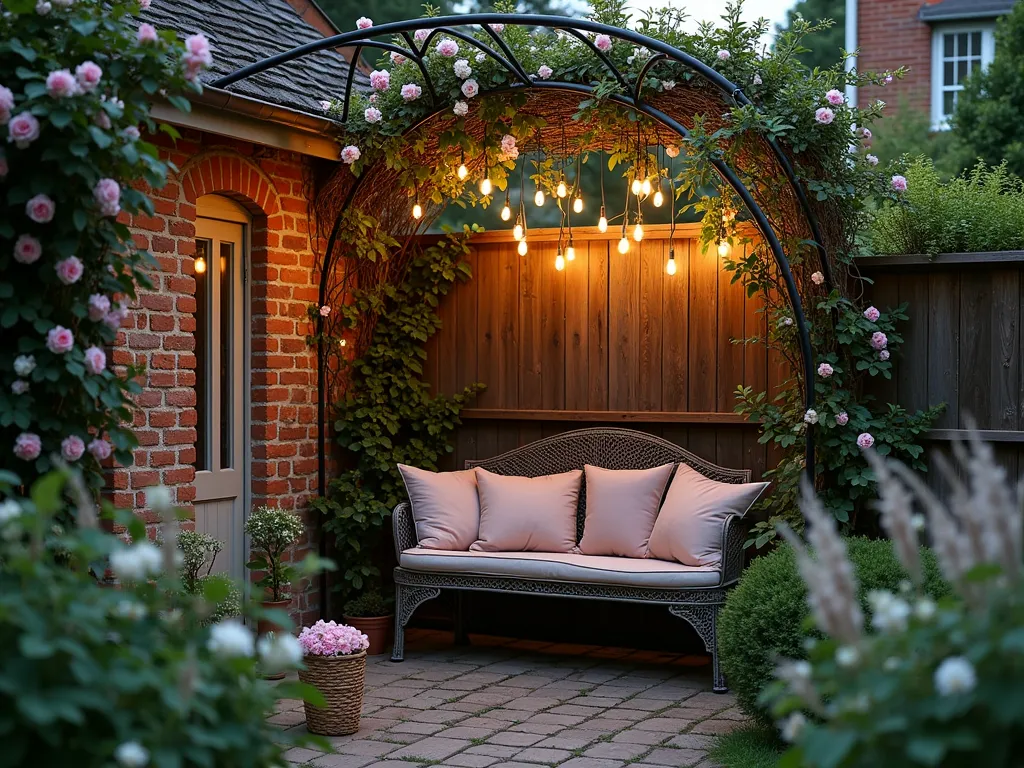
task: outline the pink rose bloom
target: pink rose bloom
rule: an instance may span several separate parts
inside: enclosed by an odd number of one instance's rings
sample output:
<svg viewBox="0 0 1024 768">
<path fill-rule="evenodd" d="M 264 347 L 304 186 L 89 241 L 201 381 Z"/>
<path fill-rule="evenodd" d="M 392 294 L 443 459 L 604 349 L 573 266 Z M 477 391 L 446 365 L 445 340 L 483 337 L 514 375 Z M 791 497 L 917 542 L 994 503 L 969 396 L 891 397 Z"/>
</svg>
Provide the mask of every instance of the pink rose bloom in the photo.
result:
<svg viewBox="0 0 1024 768">
<path fill-rule="evenodd" d="M 324 305 L 319 308 L 319 313 L 322 317 L 326 317 L 330 315 L 331 311 L 331 307 L 328 305 Z"/>
<path fill-rule="evenodd" d="M 139 128 L 135 126 L 127 126 L 122 132 L 122 136 L 128 141 L 133 143 L 139 140 L 141 136 Z"/>
<path fill-rule="evenodd" d="M 100 82 L 102 77 L 102 70 L 98 65 L 91 61 L 86 61 L 76 67 L 75 76 L 82 91 L 88 93 L 96 89 Z"/>
<path fill-rule="evenodd" d="M 479 85 L 475 79 L 468 79 L 462 84 L 461 91 L 466 98 L 474 98 L 479 92 Z"/>
<path fill-rule="evenodd" d="M 7 87 L 0 85 L 0 124 L 6 124 L 10 119 L 10 113 L 14 106 L 15 101 L 13 92 Z"/>
<path fill-rule="evenodd" d="M 873 349 L 880 350 L 887 348 L 887 338 L 886 334 L 880 331 L 877 331 L 871 335 L 871 345 Z"/>
<path fill-rule="evenodd" d="M 878 309 L 873 306 L 869 306 L 863 313 L 863 316 L 867 319 L 872 322 L 876 322 L 880 317 L 880 313 Z"/>
<path fill-rule="evenodd" d="M 361 30 L 368 29 L 373 26 L 373 21 L 369 18 L 364 16 L 357 19 L 356 24 L 357 28 Z"/>
<path fill-rule="evenodd" d="M 866 162 L 871 166 L 877 166 L 879 162 L 879 158 L 872 154 L 868 154 L 865 158 Z"/>
<path fill-rule="evenodd" d="M 80 437 L 72 435 L 64 439 L 61 443 L 61 455 L 66 461 L 73 462 L 77 461 L 82 458 L 85 452 L 85 446 L 84 442 Z"/>
<path fill-rule="evenodd" d="M 93 117 L 93 122 L 104 130 L 110 130 L 113 125 L 109 116 L 103 109 L 97 111 Z"/>
<path fill-rule="evenodd" d="M 838 106 L 844 104 L 845 100 L 845 97 L 843 93 L 837 89 L 831 89 L 825 94 L 825 98 L 828 103 L 834 106 Z"/>
<path fill-rule="evenodd" d="M 844 426 L 848 423 L 849 419 L 847 412 L 841 410 L 835 417 L 836 423 L 841 426 Z"/>
<path fill-rule="evenodd" d="M 370 83 L 373 88 L 380 91 L 388 90 L 390 86 L 390 72 L 386 70 L 374 70 L 370 75 Z"/>
<path fill-rule="evenodd" d="M 817 285 L 822 285 L 824 282 L 824 276 L 822 272 L 818 271 L 812 273 L 811 278 L 812 282 Z"/>
<path fill-rule="evenodd" d="M 88 304 L 88 312 L 90 320 L 97 322 L 101 322 L 110 309 L 110 301 L 108 297 L 102 294 L 93 294 L 89 297 Z"/>
<path fill-rule="evenodd" d="M 816 121 L 820 124 L 827 125 L 833 122 L 835 116 L 833 110 L 827 107 L 821 107 L 816 110 L 815 115 Z"/>
<path fill-rule="evenodd" d="M 537 74 L 540 78 L 544 80 L 548 79 L 553 75 L 553 71 L 548 65 L 543 65 L 539 67 Z"/>
<path fill-rule="evenodd" d="M 95 346 L 90 346 L 84 353 L 86 369 L 93 375 L 100 375 L 106 368 L 106 355 L 102 348 Z"/>
<path fill-rule="evenodd" d="M 188 55 L 201 62 L 204 67 L 209 67 L 213 62 L 212 53 L 208 39 L 201 33 L 197 33 L 188 37 L 185 42 Z"/>
<path fill-rule="evenodd" d="M 414 34 L 414 38 L 416 42 L 422 43 L 429 35 L 432 30 L 428 29 L 418 29 Z"/>
<path fill-rule="evenodd" d="M 353 145 L 348 145 L 342 149 L 340 156 L 341 160 L 346 164 L 351 165 L 357 161 L 362 156 L 359 148 Z"/>
<path fill-rule="evenodd" d="M 865 127 L 861 129 L 861 134 L 864 139 L 871 139 L 873 134 L 872 134 L 871 130 Z"/>
<path fill-rule="evenodd" d="M 612 46 L 612 39 L 606 34 L 599 34 L 595 39 L 595 45 L 597 49 L 603 52 L 608 52 Z"/>
<path fill-rule="evenodd" d="M 55 266 L 56 272 L 60 281 L 66 285 L 70 285 L 78 281 L 82 276 L 84 272 L 84 267 L 81 261 L 76 256 L 71 256 L 58 262 Z"/>
<path fill-rule="evenodd" d="M 378 94 L 376 93 L 371 93 L 368 100 L 372 104 L 376 104 L 378 101 Z"/>
<path fill-rule="evenodd" d="M 354 654 L 366 649 L 369 643 L 366 636 L 353 627 L 346 625 L 340 625 L 333 621 L 327 622 L 320 620 L 313 625 L 302 630 L 298 639 L 305 655 L 332 656 Z"/>
<path fill-rule="evenodd" d="M 366 122 L 371 124 L 378 123 L 382 118 L 382 112 L 378 109 L 374 107 L 369 107 L 364 112 L 364 118 Z"/>
<path fill-rule="evenodd" d="M 98 461 L 103 461 L 109 458 L 112 453 L 112 447 L 110 443 L 104 439 L 96 438 L 89 443 L 88 450 Z"/>
<path fill-rule="evenodd" d="M 153 25 L 146 23 L 141 23 L 138 29 L 137 36 L 138 43 L 143 44 L 149 44 L 156 43 L 158 40 L 157 30 Z"/>
<path fill-rule="evenodd" d="M 75 95 L 78 89 L 78 85 L 74 75 L 67 69 L 52 71 L 47 77 L 46 82 L 47 93 L 54 98 L 63 98 Z"/>
<path fill-rule="evenodd" d="M 887 349 L 883 349 L 878 353 L 879 361 L 888 361 L 890 357 L 890 353 Z"/>
<path fill-rule="evenodd" d="M 405 101 L 409 102 L 417 100 L 422 95 L 422 88 L 414 83 L 409 83 L 402 86 L 401 91 L 401 96 Z"/>
<path fill-rule="evenodd" d="M 24 432 L 17 436 L 14 446 L 14 453 L 17 458 L 28 461 L 34 460 L 40 455 L 42 446 L 41 439 L 37 434 Z"/>
<path fill-rule="evenodd" d="M 28 112 L 22 112 L 12 118 L 8 124 L 9 141 L 14 142 L 17 147 L 23 149 L 38 138 L 40 134 L 40 126 L 38 121 L 35 116 Z"/>
<path fill-rule="evenodd" d="M 894 175 L 891 179 L 891 186 L 894 191 L 899 192 L 905 192 L 907 189 L 907 179 L 902 175 Z"/>
<path fill-rule="evenodd" d="M 827 363 L 823 363 L 818 366 L 817 372 L 822 378 L 827 378 L 832 376 L 834 372 L 833 367 Z"/>
<path fill-rule="evenodd" d="M 151 0 L 139 0 L 140 8 L 144 10 L 148 10 L 151 5 Z"/>
<path fill-rule="evenodd" d="M 25 208 L 26 215 L 33 221 L 37 223 L 47 223 L 51 221 L 55 213 L 55 204 L 53 200 L 44 194 L 39 194 L 27 201 Z"/>
<path fill-rule="evenodd" d="M 499 23 L 491 24 L 490 27 L 491 29 L 500 34 L 504 29 L 506 25 Z"/>
<path fill-rule="evenodd" d="M 725 49 L 720 49 L 717 53 L 717 58 L 722 61 L 727 61 L 731 55 L 729 51 Z"/>
<path fill-rule="evenodd" d="M 11 384 L 11 392 L 16 395 L 26 394 L 30 388 L 29 382 L 23 379 L 18 379 Z"/>
<path fill-rule="evenodd" d="M 395 65 L 399 65 L 408 60 L 404 55 L 393 51 L 389 53 L 391 62 Z"/>
<path fill-rule="evenodd" d="M 42 247 L 40 242 L 35 238 L 27 234 L 23 234 L 17 239 L 14 249 L 14 259 L 18 262 L 24 264 L 31 264 L 38 260 L 42 253 Z"/>
<path fill-rule="evenodd" d="M 863 449 L 869 448 L 873 446 L 875 441 L 873 436 L 869 433 L 861 433 L 857 439 L 857 445 Z"/>
<path fill-rule="evenodd" d="M 129 312 L 127 305 L 123 302 L 119 302 L 117 307 L 113 309 L 104 316 L 103 321 L 107 326 L 114 330 L 118 329 L 127 317 Z"/>
<path fill-rule="evenodd" d="M 504 160 L 514 160 L 518 158 L 519 154 L 515 137 L 507 133 L 502 139 L 501 144 L 501 154 Z"/>
<path fill-rule="evenodd" d="M 447 57 L 453 57 L 458 53 L 459 47 L 455 40 L 447 39 L 440 40 L 436 47 L 436 51 L 441 55 Z"/>
<path fill-rule="evenodd" d="M 71 330 L 59 325 L 48 331 L 46 344 L 47 348 L 54 354 L 65 354 L 73 348 L 74 342 L 74 336 Z"/>
<path fill-rule="evenodd" d="M 94 197 L 100 208 L 101 214 L 105 216 L 116 216 L 121 210 L 119 205 L 121 192 L 119 184 L 116 180 L 109 178 L 103 178 L 98 181 L 93 191 Z"/>
</svg>

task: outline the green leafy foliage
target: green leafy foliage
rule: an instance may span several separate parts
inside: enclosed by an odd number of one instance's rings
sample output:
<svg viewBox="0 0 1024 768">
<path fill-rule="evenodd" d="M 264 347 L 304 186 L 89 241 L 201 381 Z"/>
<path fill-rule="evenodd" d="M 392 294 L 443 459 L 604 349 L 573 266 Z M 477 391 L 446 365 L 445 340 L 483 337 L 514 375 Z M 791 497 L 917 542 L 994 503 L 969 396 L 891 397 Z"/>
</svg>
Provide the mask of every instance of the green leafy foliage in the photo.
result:
<svg viewBox="0 0 1024 768">
<path fill-rule="evenodd" d="M 730 687 L 744 710 L 765 723 L 771 723 L 769 711 L 758 699 L 762 691 L 774 678 L 774 670 L 778 657 L 798 659 L 806 658 L 805 640 L 818 636 L 808 622 L 807 590 L 800 578 L 792 548 L 784 544 L 769 554 L 757 557 L 745 571 L 737 587 L 730 592 L 719 618 L 718 631 L 720 658 Z M 856 537 L 845 540 L 861 590 L 859 597 L 864 603 L 866 594 L 873 589 L 896 590 L 908 576 L 894 553 L 890 542 Z M 923 549 L 927 593 L 938 598 L 949 593 L 949 587 L 942 579 L 932 553 Z"/>
<path fill-rule="evenodd" d="M 293 512 L 263 505 L 254 510 L 245 523 L 245 531 L 250 537 L 251 558 L 245 567 L 263 574 L 254 586 L 264 588 L 267 601 L 277 602 L 290 599 L 290 595 L 287 590 L 295 576 L 295 571 L 285 557 L 292 546 L 302 534 L 304 529 L 302 522 Z"/>
<path fill-rule="evenodd" d="M 808 69 L 830 69 L 841 59 L 845 44 L 845 30 L 844 26 L 846 11 L 845 0 L 799 0 L 787 12 L 786 25 L 777 25 L 776 31 L 780 34 L 802 20 L 807 20 L 820 27 L 817 31 L 807 36 L 802 44 L 804 50 L 795 54 Z"/>
<path fill-rule="evenodd" d="M 98 528 L 95 510 L 67 512 L 63 500 L 67 480 L 72 480 L 71 495 L 90 503 L 83 484 L 71 475 L 53 471 L 34 481 L 28 498 L 14 497 L 11 476 L 0 478 L 0 620 L 0 688 L 6 705 L 0 708 L 0 732 L 4 733 L 3 765 L 70 765 L 97 768 L 130 763 L 117 760 L 118 750 L 129 744 L 145 751 L 147 764 L 156 768 L 197 768 L 204 766 L 255 768 L 283 764 L 283 752 L 299 739 L 266 723 L 278 698 L 308 696 L 317 703 L 315 692 L 295 683 L 275 688 L 261 680 L 253 655 L 218 655 L 209 645 L 224 589 L 205 590 L 213 599 L 189 591 L 173 570 L 113 587 L 102 583 L 108 556 L 128 549 L 121 539 Z M 145 524 L 130 512 L 103 512 L 125 526 L 136 541 L 145 541 Z M 81 523 L 70 531 L 55 530 L 56 519 L 75 516 Z M 246 610 L 253 619 L 262 615 L 257 605 Z"/>
<path fill-rule="evenodd" d="M 379 591 L 370 590 L 363 593 L 358 597 L 345 603 L 343 610 L 345 616 L 358 617 L 380 617 L 392 615 L 394 607 L 392 598 L 385 598 Z"/>
<path fill-rule="evenodd" d="M 347 375 L 347 390 L 335 407 L 335 435 L 342 452 L 341 468 L 324 498 L 313 499 L 312 505 L 326 517 L 325 529 L 333 535 L 343 577 L 341 588 L 344 600 L 379 583 L 380 571 L 373 561 L 394 507 L 407 496 L 397 466 L 400 462 L 435 471 L 441 458 L 452 450 L 448 440 L 459 423 L 459 412 L 483 386 L 476 383 L 455 396 L 431 395 L 429 385 L 422 377 L 426 343 L 442 325 L 436 309 L 455 282 L 468 280 L 471 274 L 465 257 L 470 229 L 447 236 L 434 245 L 417 248 L 400 279 L 352 291 L 352 300 L 341 309 L 343 335 L 358 334 L 364 328 L 372 329 L 368 343 L 358 358 L 343 360 Z M 351 226 L 362 228 L 370 217 L 362 214 Z M 315 319 L 319 308 L 310 307 L 310 316 Z M 345 337 L 326 341 L 338 344 Z"/>
<path fill-rule="evenodd" d="M 120 210 L 153 215 L 152 202 L 134 186 L 143 181 L 155 189 L 164 185 L 168 168 L 150 142 L 135 139 L 137 129 L 157 131 L 149 109 L 156 91 L 164 92 L 182 108 L 189 106 L 181 92 L 199 92 L 198 83 L 185 80 L 182 62 L 184 49 L 172 31 L 161 32 L 156 43 L 138 43 L 133 15 L 140 9 L 137 1 L 78 0 L 73 3 L 54 3 L 46 16 L 35 12 L 35 3 L 5 3 L 6 12 L 0 15 L 0 81 L 14 93 L 13 121 L 28 113 L 40 124 L 36 140 L 4 143 L 0 158 L 10 169 L 0 181 L 0 392 L 0 465 L 14 467 L 28 480 L 48 470 L 64 439 L 107 440 L 120 464 L 131 465 L 136 439 L 131 430 L 133 394 L 140 392 L 136 368 L 89 370 L 84 351 L 113 346 L 119 321 L 118 307 L 135 299 L 137 286 L 149 287 L 146 270 L 155 264 L 149 253 L 136 247 L 126 225 L 103 213 L 93 191 L 102 178 L 120 183 Z M 46 84 L 47 74 L 63 69 L 71 72 L 88 60 L 102 68 L 99 84 L 66 97 L 50 96 Z M 25 202 L 43 194 L 56 204 L 53 220 L 41 224 L 29 218 Z M 73 332 L 75 346 L 64 354 L 48 350 L 47 333 L 59 325 Z M 38 239 L 42 255 L 32 263 L 14 259 L 15 241 L 24 235 Z M 18 458 L 12 450 L 19 435 L 39 437 L 43 446 L 37 457 Z M 58 278 L 57 262 L 75 256 L 84 268 L 81 277 L 68 285 Z M 86 452 L 79 462 L 92 486 L 102 486 L 99 459 Z M 90 316 L 89 296 L 101 296 L 111 304 L 110 321 Z M 34 369 L 20 374 L 14 368 L 17 357 L 34 358 Z"/>
<path fill-rule="evenodd" d="M 919 158 L 907 167 L 908 190 L 901 198 L 890 202 L 879 212 L 872 223 L 871 236 L 874 252 L 880 254 L 926 254 L 1020 250 L 1024 249 L 1024 231 L 1019 224 L 1024 218 L 1024 182 L 1010 173 L 1007 161 L 991 168 L 980 162 L 971 170 L 945 183 L 931 159 Z"/>
</svg>

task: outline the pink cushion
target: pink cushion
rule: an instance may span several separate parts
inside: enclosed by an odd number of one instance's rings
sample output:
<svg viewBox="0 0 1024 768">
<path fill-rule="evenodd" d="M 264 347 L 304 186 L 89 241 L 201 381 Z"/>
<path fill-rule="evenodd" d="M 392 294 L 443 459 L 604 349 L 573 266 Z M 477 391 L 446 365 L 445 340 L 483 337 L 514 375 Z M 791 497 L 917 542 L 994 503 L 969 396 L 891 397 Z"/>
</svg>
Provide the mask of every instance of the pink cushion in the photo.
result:
<svg viewBox="0 0 1024 768">
<path fill-rule="evenodd" d="M 585 466 L 586 490 L 586 513 L 584 533 L 578 549 L 584 555 L 614 555 L 640 559 L 647 555 L 649 540 L 657 517 L 660 504 L 673 469 L 672 463 L 653 468 L 641 470 L 611 470 L 589 465 Z"/>
<path fill-rule="evenodd" d="M 723 483 L 708 478 L 684 464 L 680 464 L 667 493 L 664 503 L 656 521 L 649 542 L 649 557 L 665 560 L 673 560 L 692 567 L 720 565 L 722 557 L 721 546 L 725 519 L 732 514 L 743 515 L 770 484 L 765 482 L 742 484 Z"/>
<path fill-rule="evenodd" d="M 438 473 L 398 464 L 409 496 L 419 547 L 443 550 L 467 550 L 478 537 L 480 512 L 475 471 L 471 470 Z"/>
<path fill-rule="evenodd" d="M 479 539 L 470 546 L 471 551 L 495 552 L 499 551 L 570 552 L 576 544 L 576 515 L 582 472 L 578 470 L 533 478 L 498 475 L 476 467 L 480 506 Z"/>
</svg>

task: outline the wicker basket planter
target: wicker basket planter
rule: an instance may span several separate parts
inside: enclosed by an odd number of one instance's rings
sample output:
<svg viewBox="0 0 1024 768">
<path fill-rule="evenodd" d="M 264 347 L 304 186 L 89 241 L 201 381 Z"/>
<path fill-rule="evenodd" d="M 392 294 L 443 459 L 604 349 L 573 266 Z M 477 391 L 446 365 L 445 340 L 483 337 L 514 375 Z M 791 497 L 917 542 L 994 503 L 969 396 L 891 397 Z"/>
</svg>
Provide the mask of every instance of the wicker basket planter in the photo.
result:
<svg viewBox="0 0 1024 768">
<path fill-rule="evenodd" d="M 308 702 L 304 704 L 307 727 L 310 733 L 326 736 L 336 736 L 352 734 L 358 731 L 363 700 L 366 657 L 365 650 L 356 654 L 340 656 L 328 656 L 306 655 L 303 660 L 307 669 L 298 672 L 300 680 L 317 688 L 326 699 L 327 708 L 315 707 Z"/>
</svg>

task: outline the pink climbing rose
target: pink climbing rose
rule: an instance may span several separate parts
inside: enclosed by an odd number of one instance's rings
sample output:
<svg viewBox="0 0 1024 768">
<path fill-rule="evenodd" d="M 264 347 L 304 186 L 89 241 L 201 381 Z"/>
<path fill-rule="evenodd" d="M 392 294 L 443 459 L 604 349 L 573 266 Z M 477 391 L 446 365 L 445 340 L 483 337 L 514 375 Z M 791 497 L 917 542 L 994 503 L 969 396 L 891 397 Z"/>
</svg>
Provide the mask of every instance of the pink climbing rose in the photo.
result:
<svg viewBox="0 0 1024 768">
<path fill-rule="evenodd" d="M 364 16 L 357 19 L 356 24 L 357 28 L 361 30 L 366 30 L 373 26 L 373 21 L 369 18 Z"/>
<path fill-rule="evenodd" d="M 435 50 L 441 55 L 447 57 L 453 57 L 459 52 L 459 46 L 453 39 L 445 38 L 438 42 Z"/>
<path fill-rule="evenodd" d="M 538 70 L 537 75 L 543 80 L 547 80 L 552 76 L 553 72 L 552 68 L 546 65 L 541 65 Z"/>
<path fill-rule="evenodd" d="M 811 274 L 811 278 L 812 282 L 816 285 L 822 285 L 824 282 L 824 276 L 821 271 L 817 271 Z"/>
<path fill-rule="evenodd" d="M 835 417 L 836 423 L 841 426 L 844 426 L 848 423 L 849 419 L 848 413 L 844 411 L 840 411 Z"/>
<path fill-rule="evenodd" d="M 880 313 L 878 309 L 873 306 L 869 306 L 863 313 L 864 317 L 871 322 L 875 322 L 880 318 Z"/>
<path fill-rule="evenodd" d="M 827 125 L 832 123 L 835 117 L 834 111 L 827 107 L 819 107 L 815 113 L 815 118 L 818 123 L 823 125 Z"/>
<path fill-rule="evenodd" d="M 905 192 L 907 189 L 907 179 L 902 175 L 894 175 L 891 179 L 891 186 L 894 191 L 899 192 Z"/>
<path fill-rule="evenodd" d="M 880 331 L 877 331 L 872 334 L 871 343 L 872 348 L 876 350 L 881 350 L 887 348 L 887 338 L 886 334 Z"/>
<path fill-rule="evenodd" d="M 20 235 L 15 243 L 14 252 L 14 260 L 22 264 L 31 264 L 38 260 L 42 253 L 42 247 L 39 240 L 27 234 Z"/>
<path fill-rule="evenodd" d="M 70 351 L 74 345 L 74 336 L 71 330 L 59 325 L 57 325 L 48 332 L 46 344 L 47 348 L 54 354 L 64 354 Z"/>
<path fill-rule="evenodd" d="M 879 158 L 872 154 L 867 154 L 865 158 L 866 162 L 871 166 L 877 166 L 879 162 Z"/>
<path fill-rule="evenodd" d="M 418 29 L 414 34 L 415 41 L 421 43 L 425 41 L 430 34 L 432 30 L 430 29 Z"/>
<path fill-rule="evenodd" d="M 100 322 L 110 310 L 110 301 L 108 297 L 102 294 L 93 294 L 89 296 L 88 305 L 88 318 L 94 322 Z"/>
<path fill-rule="evenodd" d="M 731 57 L 731 53 L 726 49 L 720 49 L 717 53 L 717 58 L 721 61 L 727 61 Z"/>
<path fill-rule="evenodd" d="M 817 371 L 819 375 L 824 378 L 832 377 L 834 371 L 833 367 L 827 362 L 822 362 L 818 367 Z"/>
<path fill-rule="evenodd" d="M 6 124 L 10 119 L 12 110 L 15 103 L 13 91 L 5 86 L 0 85 L 0 124 Z"/>
<path fill-rule="evenodd" d="M 870 129 L 865 127 L 861 129 L 861 134 L 864 139 L 871 139 L 873 134 Z"/>
<path fill-rule="evenodd" d="M 467 115 L 469 110 L 469 106 L 467 102 L 459 100 L 461 101 L 457 101 L 453 107 L 453 113 L 459 117 L 463 117 Z"/>
<path fill-rule="evenodd" d="M 44 194 L 38 194 L 27 201 L 25 208 L 26 215 L 33 221 L 37 223 L 49 223 L 53 218 L 56 207 L 54 202 L 51 198 Z"/>
<path fill-rule="evenodd" d="M 479 85 L 475 79 L 468 79 L 462 84 L 461 91 L 466 98 L 474 98 L 479 92 Z"/>
<path fill-rule="evenodd" d="M 880 361 L 888 361 L 890 357 L 890 353 L 887 349 L 883 349 L 879 351 L 878 356 Z"/>
<path fill-rule="evenodd" d="M 18 148 L 23 149 L 27 147 L 40 136 L 40 126 L 36 117 L 28 112 L 22 112 L 12 118 L 8 124 L 9 141 L 14 142 Z"/>
<path fill-rule="evenodd" d="M 84 273 L 84 267 L 82 261 L 75 256 L 71 256 L 56 263 L 55 268 L 58 278 L 64 285 L 70 285 L 75 283 L 81 278 Z"/>
<path fill-rule="evenodd" d="M 42 447 L 41 439 L 38 435 L 33 433 L 23 432 L 16 437 L 14 448 L 14 453 L 17 458 L 28 461 L 34 460 L 40 455 Z"/>
<path fill-rule="evenodd" d="M 101 68 L 95 63 L 91 61 L 86 61 L 76 67 L 75 74 L 79 87 L 82 91 L 87 93 L 95 90 L 98 86 L 101 80 L 103 72 Z"/>
<path fill-rule="evenodd" d="M 351 165 L 357 161 L 362 156 L 359 148 L 354 145 L 348 145 L 341 150 L 340 157 L 345 164 Z"/>
<path fill-rule="evenodd" d="M 869 433 L 860 433 L 857 439 L 857 445 L 863 449 L 869 448 L 873 446 L 875 441 L 874 437 Z"/>
<path fill-rule="evenodd" d="M 156 43 L 158 39 L 156 28 L 152 25 L 147 23 L 143 23 L 139 25 L 137 33 L 137 39 L 140 44 L 149 44 Z"/>
<path fill-rule="evenodd" d="M 599 34 L 595 39 L 595 45 L 599 51 L 608 52 L 612 46 L 612 39 L 606 34 Z"/>
<path fill-rule="evenodd" d="M 330 315 L 331 311 L 331 307 L 328 305 L 324 305 L 319 308 L 319 313 L 322 317 L 326 317 Z"/>
<path fill-rule="evenodd" d="M 88 448 L 89 453 L 94 456 L 97 460 L 102 461 L 108 459 L 112 453 L 112 446 L 108 441 L 100 438 L 96 438 L 89 443 Z"/>
<path fill-rule="evenodd" d="M 75 95 L 78 89 L 78 84 L 73 74 L 67 68 L 50 72 L 46 79 L 46 83 L 47 93 L 54 98 L 64 98 Z"/>
<path fill-rule="evenodd" d="M 845 97 L 843 93 L 837 89 L 831 89 L 825 93 L 825 98 L 828 103 L 833 106 L 841 106 L 845 101 Z"/>
<path fill-rule="evenodd" d="M 100 207 L 100 211 L 103 216 L 116 216 L 120 211 L 120 202 L 121 190 L 117 181 L 111 178 L 101 178 L 95 186 L 93 194 L 96 201 Z"/>
<path fill-rule="evenodd" d="M 501 143 L 501 158 L 504 160 L 514 160 L 518 158 L 519 154 L 515 137 L 510 134 L 507 134 L 503 136 Z"/>
<path fill-rule="evenodd" d="M 382 112 L 375 107 L 370 106 L 364 112 L 364 118 L 367 123 L 376 124 L 382 119 Z"/>
<path fill-rule="evenodd" d="M 390 72 L 386 70 L 374 70 L 370 75 L 370 85 L 376 90 L 381 91 L 388 90 L 390 86 Z"/>
<path fill-rule="evenodd" d="M 86 349 L 84 354 L 85 360 L 85 365 L 88 372 L 94 375 L 99 375 L 106 369 L 106 354 L 102 348 L 95 346 L 91 346 Z"/>
<path fill-rule="evenodd" d="M 77 461 L 82 458 L 85 452 L 85 443 L 80 437 L 73 435 L 62 440 L 61 445 L 61 455 L 66 461 L 73 462 Z"/>
<path fill-rule="evenodd" d="M 408 102 L 411 102 L 419 99 L 422 94 L 422 88 L 418 85 L 413 83 L 409 83 L 402 86 L 401 91 L 401 95 L 404 100 Z"/>
</svg>

